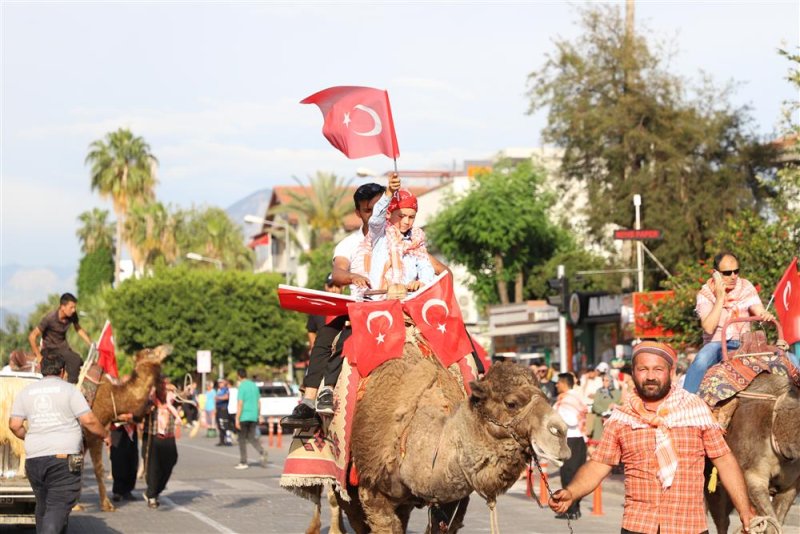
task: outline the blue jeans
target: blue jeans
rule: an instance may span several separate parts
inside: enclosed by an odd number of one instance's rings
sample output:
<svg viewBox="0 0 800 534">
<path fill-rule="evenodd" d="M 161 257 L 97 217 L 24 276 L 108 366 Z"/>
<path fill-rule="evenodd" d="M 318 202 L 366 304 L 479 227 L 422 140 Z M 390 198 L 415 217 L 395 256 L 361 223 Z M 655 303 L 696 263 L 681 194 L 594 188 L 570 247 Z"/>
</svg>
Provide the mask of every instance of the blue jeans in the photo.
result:
<svg viewBox="0 0 800 534">
<path fill-rule="evenodd" d="M 684 384 L 683 388 L 691 393 L 697 393 L 700 385 L 708 369 L 722 360 L 722 347 L 721 342 L 712 341 L 703 346 L 696 356 L 686 373 Z M 738 340 L 727 340 L 727 348 L 729 351 L 738 349 L 740 344 Z"/>
</svg>

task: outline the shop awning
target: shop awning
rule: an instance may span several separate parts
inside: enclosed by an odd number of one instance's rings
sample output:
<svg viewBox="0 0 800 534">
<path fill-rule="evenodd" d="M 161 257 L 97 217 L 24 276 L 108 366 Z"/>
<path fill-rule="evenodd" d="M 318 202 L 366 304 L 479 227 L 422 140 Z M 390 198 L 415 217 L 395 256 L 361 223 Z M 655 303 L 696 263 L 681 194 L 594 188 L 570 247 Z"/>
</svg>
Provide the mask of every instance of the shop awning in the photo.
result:
<svg viewBox="0 0 800 534">
<path fill-rule="evenodd" d="M 547 322 L 538 322 L 514 325 L 502 326 L 497 327 L 488 331 L 486 334 L 491 337 L 518 335 L 534 333 L 558 333 L 558 323 L 554 321 L 549 321 Z"/>
</svg>

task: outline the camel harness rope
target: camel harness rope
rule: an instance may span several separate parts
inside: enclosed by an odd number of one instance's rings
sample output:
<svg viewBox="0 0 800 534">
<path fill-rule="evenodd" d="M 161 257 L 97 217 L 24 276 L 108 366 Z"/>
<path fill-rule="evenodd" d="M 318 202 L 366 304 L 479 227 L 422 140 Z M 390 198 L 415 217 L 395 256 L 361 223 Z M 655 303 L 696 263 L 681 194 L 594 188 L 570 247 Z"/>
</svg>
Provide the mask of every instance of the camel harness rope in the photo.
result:
<svg viewBox="0 0 800 534">
<path fill-rule="evenodd" d="M 520 439 L 511 427 L 518 419 L 527 414 L 528 409 L 532 404 L 534 399 L 533 396 L 523 409 L 508 423 L 502 423 L 494 419 L 488 415 L 479 411 L 480 415 L 489 422 L 506 430 L 522 450 L 530 456 L 530 463 L 535 464 L 545 484 L 549 497 L 554 500 L 554 493 L 549 484 L 548 478 L 544 474 L 537 454 L 530 443 L 525 442 Z M 496 524 L 496 511 L 494 505 L 490 504 L 490 525 L 493 527 L 491 532 L 495 532 L 494 527 Z M 567 524 L 570 534 L 574 534 L 570 518 L 567 518 Z M 540 508 L 545 508 L 541 504 L 537 502 Z M 488 500 L 485 496 L 481 495 L 488 502 Z"/>
</svg>

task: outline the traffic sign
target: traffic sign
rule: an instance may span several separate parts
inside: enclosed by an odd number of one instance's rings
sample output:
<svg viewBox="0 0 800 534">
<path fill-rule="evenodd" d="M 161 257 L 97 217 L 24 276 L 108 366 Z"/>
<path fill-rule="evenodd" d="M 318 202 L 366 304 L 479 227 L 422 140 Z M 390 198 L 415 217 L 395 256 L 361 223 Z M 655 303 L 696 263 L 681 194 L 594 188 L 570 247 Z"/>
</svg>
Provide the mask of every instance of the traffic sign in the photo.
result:
<svg viewBox="0 0 800 534">
<path fill-rule="evenodd" d="M 633 229 L 621 229 L 614 231 L 614 238 L 618 240 L 637 240 L 662 239 L 662 231 L 655 229 L 641 229 L 637 230 Z"/>
</svg>

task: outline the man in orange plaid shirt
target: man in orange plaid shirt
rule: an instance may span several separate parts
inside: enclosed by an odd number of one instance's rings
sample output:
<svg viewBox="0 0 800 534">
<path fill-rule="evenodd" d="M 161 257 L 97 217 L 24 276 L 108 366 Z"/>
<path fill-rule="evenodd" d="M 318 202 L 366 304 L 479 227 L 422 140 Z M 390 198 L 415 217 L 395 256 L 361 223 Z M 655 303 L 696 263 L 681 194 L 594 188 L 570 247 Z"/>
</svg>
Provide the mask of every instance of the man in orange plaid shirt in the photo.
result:
<svg viewBox="0 0 800 534">
<path fill-rule="evenodd" d="M 566 488 L 557 491 L 548 503 L 555 512 L 564 513 L 574 501 L 592 492 L 621 460 L 625 467 L 625 506 L 621 534 L 695 534 L 708 532 L 703 500 L 704 464 L 706 455 L 711 459 L 740 517 L 745 533 L 755 512 L 750 502 L 741 469 L 722 436 L 722 432 L 704 402 L 694 395 L 672 385 L 672 374 L 676 359 L 675 351 L 668 344 L 646 341 L 635 347 L 633 353 L 633 378 L 635 389 L 623 405 L 615 409 L 605 426 L 602 440 L 592 456 Z"/>
</svg>

